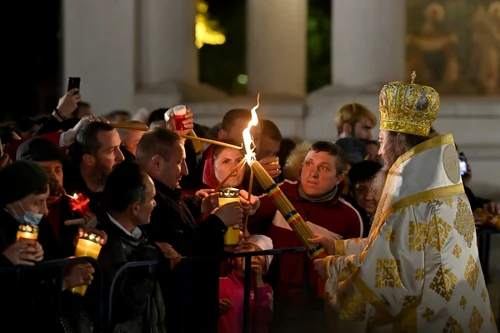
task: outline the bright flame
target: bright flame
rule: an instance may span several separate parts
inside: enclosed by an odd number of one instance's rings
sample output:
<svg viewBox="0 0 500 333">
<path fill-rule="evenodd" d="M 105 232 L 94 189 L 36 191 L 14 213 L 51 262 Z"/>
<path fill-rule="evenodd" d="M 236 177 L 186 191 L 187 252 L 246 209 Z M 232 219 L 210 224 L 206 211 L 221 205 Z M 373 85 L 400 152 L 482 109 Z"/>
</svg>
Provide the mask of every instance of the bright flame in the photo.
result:
<svg viewBox="0 0 500 333">
<path fill-rule="evenodd" d="M 74 193 L 72 197 L 74 199 L 78 199 L 78 197 L 76 193 Z"/>
<path fill-rule="evenodd" d="M 260 104 L 260 94 L 258 94 L 257 97 L 257 105 L 254 106 L 251 110 L 252 119 L 251 120 L 247 128 L 243 130 L 243 138 L 246 152 L 245 157 L 246 161 L 248 165 L 251 165 L 255 158 L 254 148 L 252 148 L 253 141 L 250 133 L 251 127 L 258 125 L 258 119 L 256 111 L 259 108 Z"/>
</svg>

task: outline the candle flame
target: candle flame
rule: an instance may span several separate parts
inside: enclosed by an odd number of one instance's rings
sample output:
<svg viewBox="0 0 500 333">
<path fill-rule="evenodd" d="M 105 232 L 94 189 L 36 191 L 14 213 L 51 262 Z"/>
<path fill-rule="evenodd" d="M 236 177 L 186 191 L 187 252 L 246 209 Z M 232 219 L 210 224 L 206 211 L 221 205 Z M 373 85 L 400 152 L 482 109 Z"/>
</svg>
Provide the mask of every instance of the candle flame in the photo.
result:
<svg viewBox="0 0 500 333">
<path fill-rule="evenodd" d="M 256 111 L 260 105 L 260 92 L 257 96 L 257 103 L 251 110 L 251 115 L 252 117 L 249 123 L 247 128 L 243 130 L 243 138 L 246 152 L 245 157 L 247 164 L 250 166 L 256 157 L 254 152 L 254 148 L 252 148 L 253 141 L 252 137 L 250 133 L 251 127 L 258 125 L 258 117 Z"/>
</svg>

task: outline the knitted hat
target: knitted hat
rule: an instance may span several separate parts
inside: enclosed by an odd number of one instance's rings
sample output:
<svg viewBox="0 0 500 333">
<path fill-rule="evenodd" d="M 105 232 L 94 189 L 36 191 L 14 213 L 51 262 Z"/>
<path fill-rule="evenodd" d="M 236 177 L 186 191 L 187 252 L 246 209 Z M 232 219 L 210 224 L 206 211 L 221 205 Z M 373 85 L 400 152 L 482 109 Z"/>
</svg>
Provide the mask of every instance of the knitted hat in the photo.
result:
<svg viewBox="0 0 500 333">
<path fill-rule="evenodd" d="M 2 190 L 0 192 L 0 205 L 3 206 L 20 200 L 31 194 L 40 194 L 49 183 L 49 179 L 47 174 L 43 168 L 36 163 L 31 161 L 23 160 L 21 161 L 17 161 L 7 166 L 0 171 L 0 185 Z"/>
<path fill-rule="evenodd" d="M 273 244 L 272 239 L 264 235 L 253 234 L 255 235 L 251 235 L 245 239 L 245 243 L 247 243 L 252 244 L 258 246 L 261 250 L 265 251 L 266 250 L 272 250 L 273 248 Z M 266 261 L 267 269 L 269 269 L 273 256 L 271 255 L 266 255 Z"/>
</svg>

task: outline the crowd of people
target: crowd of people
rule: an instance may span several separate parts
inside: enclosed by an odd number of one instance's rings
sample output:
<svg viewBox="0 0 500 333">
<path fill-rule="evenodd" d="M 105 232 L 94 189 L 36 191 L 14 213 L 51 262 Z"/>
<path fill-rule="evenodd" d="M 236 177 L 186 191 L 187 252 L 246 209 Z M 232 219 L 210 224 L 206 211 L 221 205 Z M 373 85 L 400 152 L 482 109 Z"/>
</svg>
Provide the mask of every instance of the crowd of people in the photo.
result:
<svg viewBox="0 0 500 333">
<path fill-rule="evenodd" d="M 308 242 L 322 245 L 328 255 L 325 259 L 305 260 L 301 253 L 286 255 L 275 261 L 271 255 L 254 256 L 248 268 L 242 258 L 228 259 L 228 253 L 270 250 L 303 246 L 290 225 L 256 181 L 249 194 L 250 172 L 248 165 L 237 166 L 245 157 L 245 150 L 184 139 L 189 134 L 241 147 L 244 132 L 253 116 L 249 109 L 228 110 L 219 124 L 210 128 L 197 122 L 189 107 L 179 129 L 169 108 L 134 113 L 119 110 L 97 117 L 88 103 L 83 103 L 77 88 L 64 94 L 52 114 L 38 119 L 27 118 L 1 125 L 2 152 L 0 159 L 0 259 L 2 268 L 18 265 L 35 266 L 41 262 L 74 256 L 78 239 L 91 233 L 99 237 L 102 248 L 97 259 L 102 275 L 103 295 L 107 295 L 119 269 L 128 262 L 158 260 L 157 270 L 129 270 L 117 279 L 113 299 L 99 299 L 91 263 L 77 263 L 63 268 L 63 305 L 59 328 L 61 332 L 99 332 L 106 329 L 95 313 L 96 302 L 103 302 L 105 311 L 112 311 L 112 332 L 142 332 L 147 317 L 150 332 L 209 332 L 208 327 L 217 327 L 220 333 L 243 332 L 244 270 L 252 270 L 250 301 L 251 332 L 283 332 L 328 331 L 327 316 L 331 331 L 367 331 L 366 327 L 404 331 L 422 331 L 425 327 L 459 333 L 458 327 L 469 327 L 471 332 L 495 332 L 495 324 L 475 246 L 474 221 L 481 222 L 484 214 L 499 216 L 499 204 L 475 196 L 468 186 L 472 173 L 469 163 L 465 174 L 454 169 L 458 152 L 451 136 L 440 136 L 431 128 L 433 117 L 412 118 L 415 127 L 396 126 L 404 111 L 437 113 L 439 102 L 412 106 L 398 114 L 392 107 L 391 90 L 385 86 L 381 98 L 381 130 L 378 140 L 373 140 L 371 131 L 377 124 L 377 116 L 363 104 L 352 102 L 336 111 L 331 141 L 310 142 L 283 137 L 276 123 L 262 118 L 251 130 L 257 160 L 272 177 L 315 235 Z M 10 305 L 2 312 L 0 323 L 7 332 L 27 332 L 50 325 L 51 314 L 58 301 L 55 281 L 38 272 L 29 270 L 22 277 L 21 292 L 10 287 L 18 276 L 0 275 L 3 302 Z M 240 201 L 218 206 L 219 187 L 237 188 Z M 15 239 L 20 225 L 36 225 L 38 232 L 37 240 Z M 225 245 L 224 234 L 235 227 L 240 231 L 238 244 Z M 84 296 L 71 292 L 80 285 L 89 285 Z M 274 295 L 279 295 L 279 316 L 273 314 Z M 75 207 L 75 198 L 85 198 L 84 206 Z M 335 315 L 325 314 L 325 302 Z M 416 181 L 423 174 L 431 181 Z M 464 291 L 467 281 L 473 289 Z M 454 301 L 452 311 L 444 311 Z M 437 228 L 437 240 L 431 233 Z M 309 295 L 306 307 L 304 291 Z M 220 277 L 218 287 L 213 277 Z M 452 312 L 462 310 L 467 316 Z"/>
</svg>

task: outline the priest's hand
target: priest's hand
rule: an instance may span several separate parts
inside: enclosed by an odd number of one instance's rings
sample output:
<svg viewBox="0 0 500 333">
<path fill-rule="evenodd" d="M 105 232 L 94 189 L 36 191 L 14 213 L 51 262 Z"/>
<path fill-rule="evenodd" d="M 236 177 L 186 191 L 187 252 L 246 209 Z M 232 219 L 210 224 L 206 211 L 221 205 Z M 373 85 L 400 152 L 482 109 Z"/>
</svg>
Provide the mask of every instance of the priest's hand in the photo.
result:
<svg viewBox="0 0 500 333">
<path fill-rule="evenodd" d="M 311 238 L 307 241 L 312 244 L 320 244 L 325 250 L 329 255 L 335 255 L 335 245 L 334 241 L 337 240 L 341 239 L 340 236 L 338 238 L 334 237 L 329 237 L 318 233 L 314 233 L 315 238 Z"/>
<path fill-rule="evenodd" d="M 322 279 L 324 281 L 326 278 L 325 273 L 324 260 L 322 259 L 318 259 L 314 260 L 314 266 L 317 273 Z"/>
<path fill-rule="evenodd" d="M 246 214 L 250 216 L 254 215 L 260 206 L 260 199 L 256 196 L 252 195 L 250 196 L 250 200 L 248 200 L 248 192 L 244 190 L 240 190 L 239 195 L 240 193 L 240 203 L 242 208 L 245 213 Z"/>
</svg>

